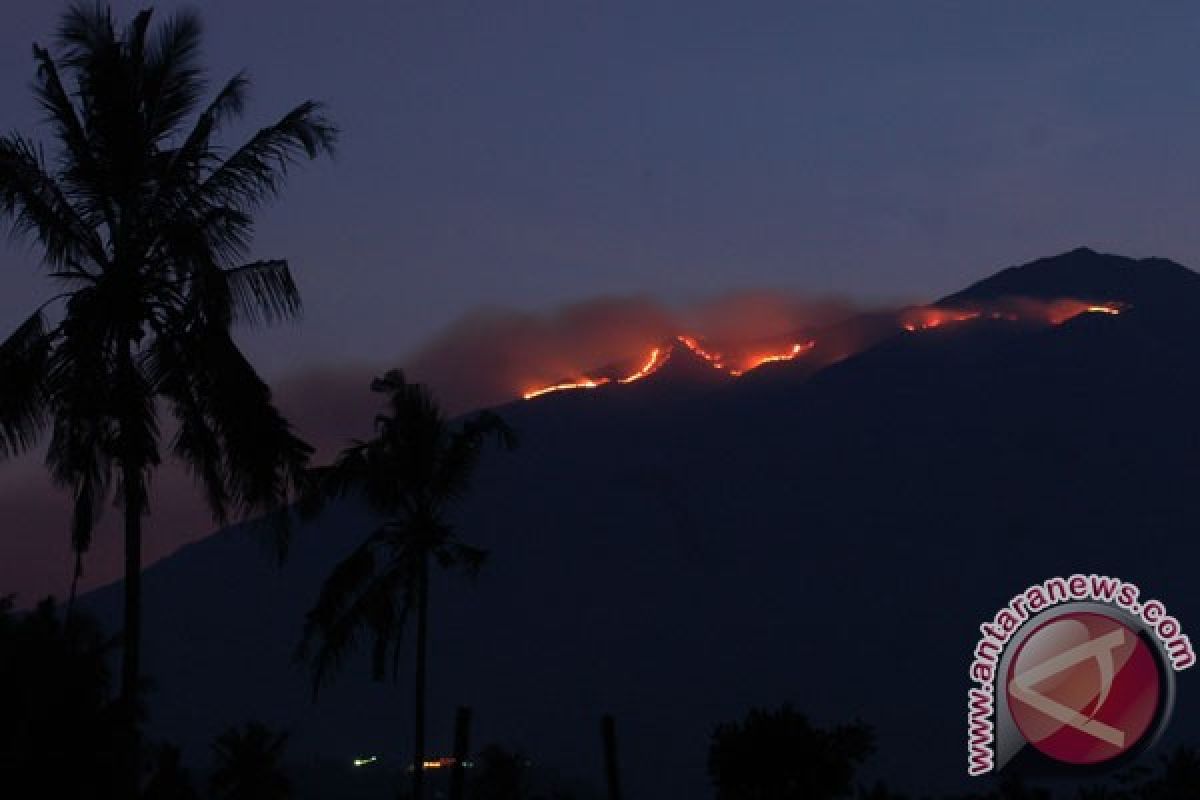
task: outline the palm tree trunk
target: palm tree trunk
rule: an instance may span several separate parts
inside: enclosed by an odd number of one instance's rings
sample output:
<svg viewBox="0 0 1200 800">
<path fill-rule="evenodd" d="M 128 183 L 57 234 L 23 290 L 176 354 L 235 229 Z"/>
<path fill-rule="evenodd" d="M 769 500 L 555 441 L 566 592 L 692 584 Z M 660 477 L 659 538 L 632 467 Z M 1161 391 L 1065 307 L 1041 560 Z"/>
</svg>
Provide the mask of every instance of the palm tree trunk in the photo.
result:
<svg viewBox="0 0 1200 800">
<path fill-rule="evenodd" d="M 82 575 L 82 551 L 77 548 L 75 552 L 75 563 L 64 618 L 64 624 L 69 626 L 73 619 L 73 615 L 79 580 Z"/>
<path fill-rule="evenodd" d="M 137 482 L 141 480 L 140 470 L 130 464 L 125 464 L 123 477 L 125 496 L 124 624 L 122 638 L 122 665 L 120 703 L 127 727 L 126 779 L 128 788 L 136 792 L 140 784 L 140 746 L 137 715 L 138 689 L 140 674 L 141 612 L 141 558 L 142 516 L 141 497 Z"/>
<path fill-rule="evenodd" d="M 119 701 L 126 728 L 125 771 L 125 788 L 134 798 L 140 794 L 140 733 L 138 729 L 138 691 L 140 679 L 140 654 L 142 618 L 141 581 L 142 522 L 145 498 L 144 476 L 142 470 L 142 457 L 133 441 L 136 421 L 123 417 L 118 440 L 119 444 L 124 512 L 124 620 L 122 635 L 122 668 Z M 131 342 L 124 343 L 118 370 L 118 396 L 127 406 L 135 400 L 134 379 L 135 370 Z"/>
<path fill-rule="evenodd" d="M 423 555 L 421 559 L 420 572 L 418 576 L 417 619 L 417 659 L 416 666 L 414 754 L 413 789 L 413 800 L 424 800 L 424 763 L 426 759 L 425 742 L 426 659 L 428 596 L 428 556 Z"/>
<path fill-rule="evenodd" d="M 120 696 L 121 702 L 131 709 L 135 707 L 140 668 L 141 610 L 141 510 L 135 491 L 131 487 L 126 489 L 125 523 L 124 582 L 124 610 L 122 674 Z M 126 469 L 124 479 L 128 488 L 130 480 L 137 480 L 136 470 Z"/>
</svg>

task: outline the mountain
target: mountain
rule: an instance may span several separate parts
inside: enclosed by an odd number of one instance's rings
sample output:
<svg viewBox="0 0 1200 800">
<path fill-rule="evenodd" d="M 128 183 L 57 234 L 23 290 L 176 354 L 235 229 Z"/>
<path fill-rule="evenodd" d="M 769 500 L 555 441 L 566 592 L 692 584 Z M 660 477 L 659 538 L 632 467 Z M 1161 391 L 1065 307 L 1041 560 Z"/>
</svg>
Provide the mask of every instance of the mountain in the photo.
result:
<svg viewBox="0 0 1200 800">
<path fill-rule="evenodd" d="M 705 797 L 707 740 L 715 724 L 788 701 L 823 723 L 861 719 L 877 727 L 880 743 L 868 770 L 914 792 L 962 788 L 965 780 L 965 692 L 978 626 L 1024 587 L 1054 575 L 1093 572 L 1134 580 L 1188 626 L 1200 626 L 1200 593 L 1193 573 L 1200 513 L 1192 499 L 1200 464 L 1200 275 L 1162 259 L 1135 260 L 1078 250 L 1003 271 L 933 304 L 938 309 L 987 309 L 1014 298 L 1120 304 L 1121 313 L 1080 313 L 1054 323 L 986 316 L 908 332 L 887 315 L 842 323 L 840 360 L 775 362 L 735 380 L 682 380 L 669 371 L 630 385 L 548 395 L 500 409 L 523 437 L 516 454 L 490 454 L 460 522 L 464 537 L 489 549 L 493 557 L 477 582 L 438 583 L 432 595 L 432 749 L 448 752 L 455 705 L 475 709 L 474 743 L 518 744 L 541 763 L 601 786 L 600 715 L 615 714 L 627 797 Z M 217 730 L 252 717 L 292 730 L 295 755 L 339 759 L 374 753 L 401 764 L 407 746 L 411 708 L 404 668 L 398 686 L 370 684 L 365 656 L 348 664 L 339 682 L 312 704 L 306 677 L 290 661 L 304 615 L 327 571 L 372 522 L 365 510 L 346 503 L 298 530 L 288 565 L 277 570 L 267 549 L 243 528 L 221 531 L 146 571 L 146 669 L 154 680 L 151 726 L 200 760 Z M 1200 686 L 1183 673 L 1170 737 L 1200 743 Z M 119 621 L 119 585 L 83 600 L 112 627 Z M 706 365 L 682 360 L 689 378 Z"/>
</svg>

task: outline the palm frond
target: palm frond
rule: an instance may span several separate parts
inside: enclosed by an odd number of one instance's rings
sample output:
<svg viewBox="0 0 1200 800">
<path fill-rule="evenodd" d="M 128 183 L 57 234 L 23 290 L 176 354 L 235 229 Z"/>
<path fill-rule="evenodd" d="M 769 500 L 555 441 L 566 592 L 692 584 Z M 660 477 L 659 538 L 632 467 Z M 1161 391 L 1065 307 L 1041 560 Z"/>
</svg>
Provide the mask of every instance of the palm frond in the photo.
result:
<svg viewBox="0 0 1200 800">
<path fill-rule="evenodd" d="M 221 514 L 227 506 L 247 515 L 282 508 L 302 483 L 311 447 L 298 438 L 273 404 L 271 392 L 223 328 L 207 326 L 179 332 L 155 350 L 147 367 L 163 394 L 168 397 L 181 424 L 187 424 L 187 436 L 175 441 L 175 453 L 188 462 L 208 488 L 210 499 L 220 500 L 215 510 Z"/>
<path fill-rule="evenodd" d="M 307 519 L 315 518 L 332 502 L 363 486 L 369 473 L 368 444 L 357 442 L 341 452 L 333 465 L 311 468 L 306 472 L 304 486 L 300 500 L 300 511 L 302 516 Z"/>
<path fill-rule="evenodd" d="M 290 167 L 304 157 L 314 159 L 320 155 L 333 153 L 338 131 L 325 114 L 324 105 L 307 100 L 288 113 L 275 124 L 262 129 L 220 165 L 204 181 L 200 191 L 202 200 L 212 206 L 226 205 L 245 210 L 254 209 L 275 198 L 282 188 Z"/>
<path fill-rule="evenodd" d="M 69 202 L 62 188 L 46 168 L 43 159 L 34 144 L 14 134 L 0 138 L 0 211 L 12 219 L 14 234 L 35 234 L 42 247 L 46 263 L 60 270 L 77 271 L 84 275 L 89 274 L 80 266 L 84 263 L 105 264 L 107 260 L 104 248 L 94 229 Z"/>
<path fill-rule="evenodd" d="M 145 112 L 147 131 L 153 139 L 157 140 L 177 133 L 196 106 L 204 89 L 204 77 L 198 61 L 203 25 L 195 12 L 185 10 L 177 13 L 162 24 L 144 56 L 143 77 L 146 108 Z M 141 36 L 129 38 L 133 41 L 144 41 L 144 30 Z"/>
<path fill-rule="evenodd" d="M 116 31 L 111 9 L 108 4 L 100 1 L 89 4 L 80 0 L 71 4 L 63 15 L 57 34 L 57 39 L 64 52 L 63 62 L 74 67 L 82 66 L 96 54 L 116 45 Z"/>
<path fill-rule="evenodd" d="M 431 482 L 431 494 L 443 503 L 452 502 L 462 497 L 469 488 L 471 480 L 483 451 L 483 446 L 487 439 L 492 438 L 504 449 L 510 451 L 517 447 L 518 439 L 515 432 L 503 419 L 493 412 L 485 410 L 464 421 L 451 436 L 438 463 Z"/>
<path fill-rule="evenodd" d="M 287 261 L 282 259 L 260 261 L 221 271 L 228 285 L 232 306 L 237 320 L 268 324 L 294 318 L 300 313 L 302 306 L 299 292 L 293 279 Z"/>
<path fill-rule="evenodd" d="M 323 585 L 316 603 L 307 615 L 303 638 L 297 652 L 297 659 L 308 663 L 312 673 L 314 699 L 353 650 L 361 633 L 372 635 L 372 672 L 378 680 L 385 673 L 389 650 L 398 645 L 406 615 L 411 604 L 411 571 L 397 567 L 394 558 L 381 569 L 380 550 L 393 535 L 385 528 L 379 528 L 335 567 Z"/>
<path fill-rule="evenodd" d="M 53 127 L 58 139 L 62 142 L 70 156 L 78 164 L 90 163 L 93 159 L 82 121 L 63 84 L 58 67 L 47 49 L 34 44 L 33 53 L 37 68 L 33 89 L 35 96 Z"/>
<path fill-rule="evenodd" d="M 46 424 L 49 411 L 46 380 L 51 350 L 50 336 L 46 329 L 44 315 L 39 311 L 24 322 L 0 345 L 0 460 L 27 451 L 36 441 Z"/>
<path fill-rule="evenodd" d="M 199 115 L 191 131 L 180 147 L 170 152 L 170 163 L 164 174 L 164 192 L 171 193 L 192 187 L 189 178 L 195 178 L 206 165 L 216 158 L 211 146 L 212 138 L 227 121 L 238 117 L 243 113 L 249 81 L 244 72 L 237 72 L 221 89 Z"/>
</svg>

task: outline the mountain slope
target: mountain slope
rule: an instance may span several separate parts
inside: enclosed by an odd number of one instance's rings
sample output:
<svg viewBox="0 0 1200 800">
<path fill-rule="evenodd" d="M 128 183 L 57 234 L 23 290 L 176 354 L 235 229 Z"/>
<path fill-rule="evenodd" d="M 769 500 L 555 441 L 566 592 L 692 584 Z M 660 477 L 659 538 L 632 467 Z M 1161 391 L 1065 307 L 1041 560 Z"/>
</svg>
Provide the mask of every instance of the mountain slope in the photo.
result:
<svg viewBox="0 0 1200 800">
<path fill-rule="evenodd" d="M 1094 571 L 1137 581 L 1188 625 L 1200 625 L 1200 595 L 1191 572 L 1199 512 L 1191 501 L 1200 455 L 1200 356 L 1198 275 L 1168 262 L 1136 262 L 1077 251 L 998 274 L 942 301 L 946 306 L 1013 294 L 1125 301 L 1133 307 L 1119 316 L 1084 315 L 1052 327 L 983 320 L 893 336 L 810 377 L 800 363 L 777 364 L 755 377 L 672 393 L 669 382 L 574 393 L 513 404 L 501 410 L 522 435 L 523 447 L 513 455 L 491 455 L 461 521 L 464 536 L 494 554 L 477 583 L 439 584 L 433 593 L 432 696 L 434 750 L 449 750 L 452 708 L 465 702 L 476 710 L 475 742 L 519 743 L 538 759 L 600 785 L 599 716 L 616 714 L 628 797 L 704 797 L 709 792 L 703 766 L 712 726 L 758 706 L 789 701 L 821 721 L 865 720 L 879 728 L 879 752 L 871 768 L 916 791 L 961 785 L 965 771 L 964 692 L 977 626 L 1024 586 L 1055 574 Z M 244 531 L 223 531 L 147 571 L 146 668 L 156 681 L 152 725 L 202 759 L 206 740 L 223 726 L 254 716 L 291 729 L 296 753 L 343 758 L 368 751 L 403 759 L 410 710 L 404 669 L 399 688 L 369 684 L 365 660 L 348 664 L 342 680 L 312 706 L 305 678 L 289 661 L 305 611 L 330 564 L 370 523 L 362 511 L 347 505 L 300 529 L 291 562 L 280 572 Z M 1200 694 L 1184 674 L 1171 735 L 1200 740 Z M 111 622 L 119 619 L 117 586 L 90 595 L 85 602 Z"/>
</svg>

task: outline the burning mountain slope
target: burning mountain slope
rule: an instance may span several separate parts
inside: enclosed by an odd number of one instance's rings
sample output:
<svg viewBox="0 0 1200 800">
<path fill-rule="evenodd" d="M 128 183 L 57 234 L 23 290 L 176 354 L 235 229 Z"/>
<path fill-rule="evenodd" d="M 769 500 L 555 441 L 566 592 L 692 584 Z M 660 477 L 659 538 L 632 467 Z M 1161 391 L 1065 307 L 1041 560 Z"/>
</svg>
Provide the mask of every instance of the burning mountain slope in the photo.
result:
<svg viewBox="0 0 1200 800">
<path fill-rule="evenodd" d="M 795 331 L 789 336 L 751 342 L 710 342 L 684 332 L 648 347 L 645 356 L 525 389 L 522 396 L 527 400 L 575 390 L 611 389 L 649 379 L 684 378 L 689 382 L 714 383 L 717 376 L 739 378 L 776 365 L 800 362 L 803 377 L 844 358 L 869 349 L 899 331 L 918 333 L 969 323 L 1007 323 L 1024 328 L 1062 325 L 1085 314 L 1118 316 L 1144 300 L 1160 323 L 1177 316 L 1170 309 L 1200 303 L 1200 281 L 1187 269 L 1155 258 L 1141 262 L 1117 256 L 1102 256 L 1083 248 L 1057 257 L 1010 269 L 930 305 L 854 316 L 821 329 Z M 689 355 L 693 368 L 698 360 L 716 372 L 662 368 Z M 1130 279 L 1135 272 L 1146 276 L 1141 280 Z M 1070 295 L 1063 295 L 1064 287 L 1072 287 Z"/>
<path fill-rule="evenodd" d="M 1146 287 L 1138 281 L 1142 262 L 1121 263 L 1133 275 L 1123 294 L 1110 285 L 1054 284 L 1043 296 L 1127 301 L 1129 314 L 1087 314 L 1051 327 L 983 320 L 914 333 L 881 331 L 878 343 L 802 381 L 806 356 L 673 398 L 668 383 L 636 382 L 625 391 L 567 393 L 502 409 L 522 435 L 523 448 L 513 455 L 491 454 L 461 522 L 464 537 L 493 551 L 478 584 L 438 583 L 433 594 L 432 745 L 448 748 L 454 705 L 475 708 L 474 741 L 518 743 L 535 757 L 600 785 L 596 718 L 609 711 L 617 717 L 628 796 L 708 797 L 704 760 L 712 724 L 741 716 L 749 706 L 792 702 L 823 722 L 861 717 L 879 728 L 879 754 L 871 765 L 913 794 L 959 786 L 965 773 L 963 695 L 977 626 L 1019 588 L 1053 574 L 1094 571 L 1133 579 L 1164 600 L 1187 626 L 1200 626 L 1200 598 L 1190 564 L 1200 557 L 1193 492 L 1200 459 L 1200 329 L 1159 325 L 1146 308 L 1183 307 L 1196 275 L 1150 263 Z M 293 731 L 293 752 L 342 758 L 367 751 L 402 760 L 410 711 L 406 690 L 368 683 L 365 654 L 313 707 L 305 678 L 289 660 L 305 611 L 329 565 L 372 520 L 349 504 L 298 531 L 292 562 L 276 572 L 266 553 L 236 530 L 223 532 L 150 569 L 145 580 L 148 672 L 155 678 L 152 725 L 185 744 L 185 755 L 203 761 L 207 739 L 228 724 L 254 716 Z M 1171 736 L 1200 741 L 1200 692 L 1184 674 Z M 119 586 L 89 595 L 85 602 L 111 622 L 119 619 Z M 1030 265 L 995 296 L 1041 296 L 1026 284 L 1043 280 Z M 1109 257 L 1089 257 L 1067 253 L 1071 274 L 1109 270 Z M 1040 265 L 1057 274 L 1064 265 L 1052 258 Z"/>
</svg>

